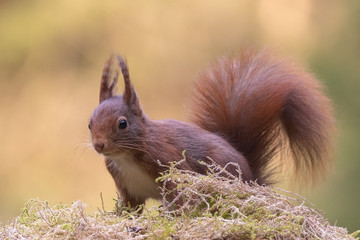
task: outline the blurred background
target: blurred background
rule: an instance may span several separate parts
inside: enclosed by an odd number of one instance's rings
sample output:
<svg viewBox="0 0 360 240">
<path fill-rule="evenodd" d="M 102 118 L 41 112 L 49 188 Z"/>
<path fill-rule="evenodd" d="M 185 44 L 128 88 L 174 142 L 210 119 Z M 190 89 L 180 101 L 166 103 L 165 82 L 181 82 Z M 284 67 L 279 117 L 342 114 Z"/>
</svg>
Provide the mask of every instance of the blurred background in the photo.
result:
<svg viewBox="0 0 360 240">
<path fill-rule="evenodd" d="M 103 196 L 106 209 L 111 210 L 114 204 L 112 198 L 116 197 L 113 181 L 105 168 L 102 157 L 96 154 L 89 145 L 88 119 L 98 103 L 99 80 L 105 60 L 114 50 L 127 58 L 132 79 L 146 113 L 153 119 L 173 118 L 186 121 L 186 108 L 191 95 L 192 84 L 197 77 L 214 59 L 227 53 L 235 53 L 245 45 L 275 48 L 284 55 L 294 58 L 317 76 L 324 83 L 335 107 L 338 128 L 337 147 L 334 167 L 324 182 L 311 189 L 300 192 L 321 209 L 332 224 L 348 228 L 350 232 L 360 228 L 360 138 L 360 93 L 360 1 L 344 1 L 326 0 L 313 1 L 277 0 L 242 1 L 236 0 L 212 1 L 203 0 L 165 1 L 122 1 L 118 0 L 88 1 L 57 0 L 49 1 L 31 0 L 16 0 L 12 1 L 0 1 L 0 221 L 4 223 L 17 216 L 29 198 L 48 200 L 51 205 L 81 200 L 87 203 L 91 212 L 101 205 L 100 192 Z M 121 80 L 118 90 L 122 90 Z"/>
</svg>

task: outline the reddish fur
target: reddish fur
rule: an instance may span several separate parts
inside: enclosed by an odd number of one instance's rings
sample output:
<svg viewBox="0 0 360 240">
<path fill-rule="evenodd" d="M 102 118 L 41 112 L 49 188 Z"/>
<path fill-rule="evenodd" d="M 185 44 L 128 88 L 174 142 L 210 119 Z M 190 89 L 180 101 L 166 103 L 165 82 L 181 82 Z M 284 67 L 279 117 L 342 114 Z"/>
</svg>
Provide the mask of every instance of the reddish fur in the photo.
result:
<svg viewBox="0 0 360 240">
<path fill-rule="evenodd" d="M 320 83 L 311 75 L 293 64 L 287 59 L 279 58 L 267 51 L 256 52 L 251 50 L 245 50 L 239 56 L 219 59 L 197 81 L 194 91 L 194 100 L 190 114 L 193 124 L 172 120 L 153 121 L 149 119 L 141 109 L 136 93 L 131 83 L 126 63 L 118 56 L 118 61 L 124 76 L 125 88 L 123 95 L 116 95 L 114 91 L 117 76 L 110 80 L 111 66 L 114 57 L 110 58 L 105 67 L 101 82 L 100 95 L 100 104 L 94 112 L 90 120 L 89 127 L 91 131 L 93 145 L 98 152 L 105 155 L 106 165 L 114 180 L 116 185 L 124 200 L 133 206 L 143 203 L 147 197 L 159 198 L 160 194 L 152 184 L 169 163 L 181 159 L 181 153 L 186 149 L 186 161 L 181 164 L 181 168 L 205 174 L 206 170 L 199 160 L 208 161 L 208 157 L 223 167 L 230 162 L 236 162 L 240 167 L 243 181 L 257 181 L 261 184 L 269 184 L 277 166 L 274 159 L 288 149 L 291 154 L 296 176 L 304 176 L 310 179 L 315 179 L 324 172 L 329 162 L 333 121 L 329 100 L 323 95 Z M 119 128 L 119 121 L 125 119 L 129 125 L 123 129 Z M 226 169 L 235 175 L 239 174 L 232 165 Z M 133 183 L 144 183 L 142 188 Z M 141 182 L 139 179 L 153 179 Z"/>
<path fill-rule="evenodd" d="M 310 74 L 293 64 L 287 59 L 277 57 L 272 53 L 265 50 L 258 52 L 251 50 L 245 50 L 239 56 L 223 58 L 217 61 L 204 73 L 200 77 L 196 84 L 194 91 L 194 102 L 190 114 L 192 122 L 206 130 L 221 135 L 230 142 L 233 147 L 243 154 L 248 161 L 254 175 L 260 183 L 269 183 L 275 169 L 272 167 L 275 157 L 289 147 L 295 170 L 295 178 L 302 175 L 310 180 L 315 180 L 323 173 L 330 162 L 329 155 L 331 151 L 331 135 L 334 129 L 334 123 L 331 107 L 328 99 L 322 92 L 322 85 Z"/>
<path fill-rule="evenodd" d="M 109 59 L 107 60 L 103 69 L 100 86 L 100 88 L 99 103 L 115 95 L 117 81 L 118 77 L 118 73 L 116 72 L 112 80 L 111 78 L 113 74 L 112 67 L 114 56 L 115 55 L 111 55 Z"/>
</svg>

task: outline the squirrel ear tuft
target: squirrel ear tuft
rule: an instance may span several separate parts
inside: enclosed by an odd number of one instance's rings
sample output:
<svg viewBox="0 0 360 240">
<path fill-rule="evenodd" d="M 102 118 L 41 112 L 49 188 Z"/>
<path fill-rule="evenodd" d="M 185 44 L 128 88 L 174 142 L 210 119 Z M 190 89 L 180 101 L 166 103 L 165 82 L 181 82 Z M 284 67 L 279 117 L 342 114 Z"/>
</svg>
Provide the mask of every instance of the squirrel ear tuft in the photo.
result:
<svg viewBox="0 0 360 240">
<path fill-rule="evenodd" d="M 122 72 L 124 80 L 125 86 L 123 96 L 124 101 L 129 105 L 133 104 L 137 102 L 137 98 L 136 93 L 130 79 L 128 66 L 127 65 L 123 58 L 119 55 L 117 55 L 118 64 Z"/>
<path fill-rule="evenodd" d="M 118 64 L 121 69 L 123 75 L 125 86 L 123 95 L 123 99 L 133 112 L 135 114 L 141 116 L 142 112 L 137 95 L 131 82 L 129 74 L 129 70 L 127 65 L 123 58 L 119 55 L 117 55 Z"/>
<path fill-rule="evenodd" d="M 111 55 L 107 61 L 106 61 L 102 74 L 100 87 L 99 102 L 100 103 L 107 99 L 112 97 L 112 96 L 116 95 L 116 86 L 118 79 L 118 73 L 116 70 L 115 74 L 112 67 L 114 59 L 114 55 Z"/>
</svg>

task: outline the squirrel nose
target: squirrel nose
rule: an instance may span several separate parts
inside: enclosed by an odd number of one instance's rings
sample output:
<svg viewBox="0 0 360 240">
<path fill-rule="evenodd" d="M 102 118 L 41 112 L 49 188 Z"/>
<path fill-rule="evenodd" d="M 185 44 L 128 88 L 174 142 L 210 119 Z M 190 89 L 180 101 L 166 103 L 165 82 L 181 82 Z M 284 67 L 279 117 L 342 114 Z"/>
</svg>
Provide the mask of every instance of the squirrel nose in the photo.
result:
<svg viewBox="0 0 360 240">
<path fill-rule="evenodd" d="M 104 149 L 105 145 L 103 142 L 96 142 L 95 144 L 94 142 L 94 147 L 96 151 L 100 152 Z"/>
</svg>

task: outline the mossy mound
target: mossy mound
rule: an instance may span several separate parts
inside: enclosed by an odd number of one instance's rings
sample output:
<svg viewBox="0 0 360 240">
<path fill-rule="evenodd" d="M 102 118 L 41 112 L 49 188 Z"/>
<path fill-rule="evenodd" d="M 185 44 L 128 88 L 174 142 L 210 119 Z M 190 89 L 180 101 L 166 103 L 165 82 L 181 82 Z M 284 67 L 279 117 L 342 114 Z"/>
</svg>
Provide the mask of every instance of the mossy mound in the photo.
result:
<svg viewBox="0 0 360 240">
<path fill-rule="evenodd" d="M 360 234 L 360 230 L 350 235 L 345 228 L 333 226 L 309 203 L 299 196 L 283 190 L 260 186 L 255 183 L 247 184 L 232 176 L 225 177 L 226 171 L 213 165 L 208 165 L 209 173 L 206 177 L 192 172 L 178 170 L 175 164 L 157 180 L 164 182 L 164 186 L 177 186 L 171 190 L 163 189 L 164 202 L 167 207 L 154 207 L 150 210 L 137 211 L 128 209 L 120 203 L 116 204 L 115 212 L 106 212 L 102 210 L 95 213 L 89 213 L 85 211 L 86 205 L 80 201 L 75 202 L 69 205 L 60 204 L 52 207 L 46 202 L 38 200 L 30 200 L 24 208 L 22 214 L 7 225 L 1 226 L 0 239 L 7 239 L 353 239 Z M 170 194 L 174 200 L 170 203 L 165 200 Z M 181 201 L 181 206 L 173 207 Z"/>
</svg>

